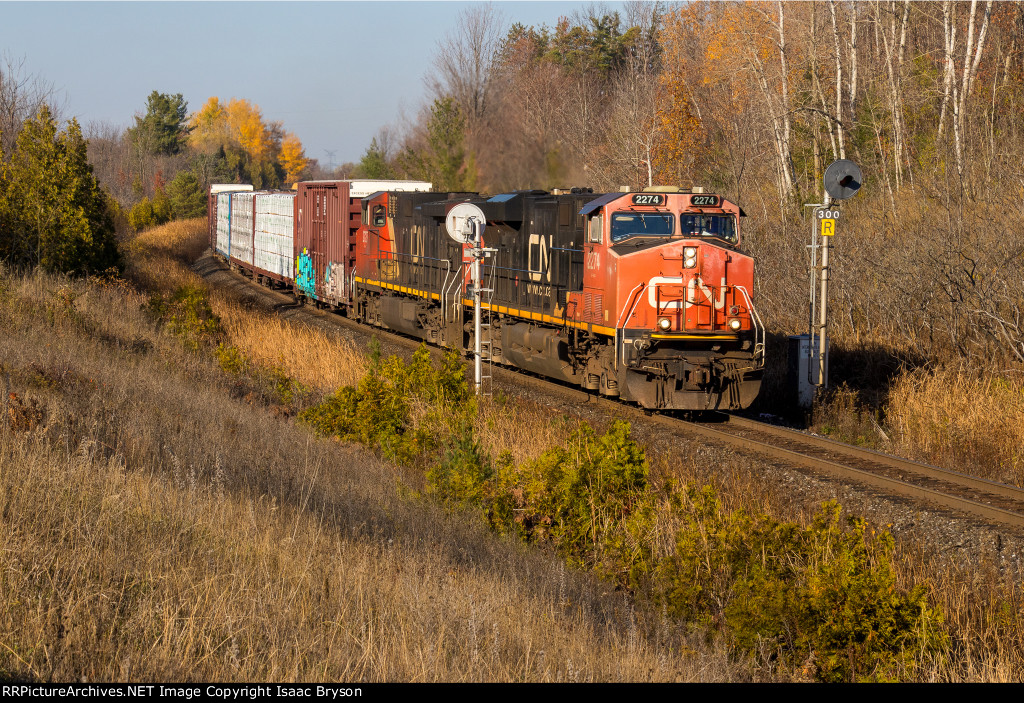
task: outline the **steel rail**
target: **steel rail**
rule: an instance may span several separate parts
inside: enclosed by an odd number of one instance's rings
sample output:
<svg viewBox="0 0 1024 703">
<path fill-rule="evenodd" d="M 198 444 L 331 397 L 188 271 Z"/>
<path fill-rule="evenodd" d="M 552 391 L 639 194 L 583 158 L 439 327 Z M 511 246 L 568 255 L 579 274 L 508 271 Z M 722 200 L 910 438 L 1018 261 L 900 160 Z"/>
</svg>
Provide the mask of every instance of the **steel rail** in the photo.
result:
<svg viewBox="0 0 1024 703">
<path fill-rule="evenodd" d="M 765 433 L 776 435 L 825 450 L 880 464 L 892 468 L 900 469 L 929 478 L 943 481 L 1020 502 L 1024 505 L 1024 489 L 969 475 L 928 464 L 905 459 L 900 457 L 787 428 L 777 426 L 734 415 L 728 415 L 727 424 Z"/>
<path fill-rule="evenodd" d="M 848 480 L 883 490 L 893 495 L 930 503 L 975 517 L 992 524 L 1024 529 L 1024 490 L 1011 486 L 819 437 L 798 431 L 723 413 L 726 420 L 723 425 L 755 432 L 877 465 L 882 469 L 910 472 L 926 479 L 941 482 L 1015 502 L 1021 506 L 1019 511 L 1009 510 L 849 465 L 784 448 L 767 442 L 719 429 L 709 424 L 660 414 L 516 370 L 495 365 L 493 370 L 515 384 L 538 387 L 547 392 L 600 405 L 667 428 L 674 432 L 695 435 L 742 450 L 790 462 L 795 465 L 841 480 Z M 379 328 L 367 326 L 341 316 L 310 309 L 309 314 L 365 335 L 378 335 L 401 347 L 417 348 L 422 342 Z M 281 291 L 268 290 L 254 281 L 229 269 L 225 269 L 255 287 L 279 298 L 295 300 Z M 205 271 L 204 277 L 213 271 Z"/>
<path fill-rule="evenodd" d="M 941 480 L 958 485 L 984 484 L 986 492 L 994 493 L 993 486 L 1002 487 L 1016 492 L 1012 499 L 1021 502 L 1022 512 L 1016 512 L 901 480 L 892 478 L 867 470 L 812 456 L 747 437 L 740 436 L 691 421 L 684 421 L 686 428 L 698 434 L 730 445 L 780 458 L 839 479 L 848 479 L 885 490 L 893 494 L 921 500 L 925 500 L 990 521 L 1019 528 L 1024 528 L 1024 491 L 1008 486 L 970 477 L 964 482 L 955 481 L 952 477 L 964 475 L 931 467 L 943 475 Z M 904 464 L 924 466 L 876 452 L 871 452 L 871 460 L 890 468 L 903 468 Z M 842 449 L 856 449 L 858 453 L 867 451 L 841 444 Z"/>
</svg>

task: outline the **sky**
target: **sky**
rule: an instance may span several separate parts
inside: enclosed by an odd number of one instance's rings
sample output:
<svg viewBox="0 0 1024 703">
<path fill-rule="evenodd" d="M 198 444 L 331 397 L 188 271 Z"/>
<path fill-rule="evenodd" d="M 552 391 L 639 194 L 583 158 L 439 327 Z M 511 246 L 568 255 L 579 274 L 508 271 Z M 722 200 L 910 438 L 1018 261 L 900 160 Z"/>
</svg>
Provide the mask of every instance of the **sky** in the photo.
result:
<svg viewBox="0 0 1024 703">
<path fill-rule="evenodd" d="M 64 118 L 77 117 L 87 134 L 90 123 L 106 123 L 126 127 L 145 110 L 146 98 L 154 90 L 169 94 L 183 93 L 190 111 L 198 111 L 210 96 L 246 98 L 259 106 L 266 121 L 280 121 L 300 138 L 308 155 L 326 165 L 358 161 L 381 126 L 398 124 L 402 114 L 412 119 L 427 96 L 426 76 L 439 41 L 456 27 L 459 13 L 482 3 L 421 1 L 396 2 L 0 2 L 0 54 L 24 63 L 24 70 L 55 85 L 64 100 Z M 553 26 L 559 18 L 590 7 L 590 2 L 536 0 L 492 3 L 508 22 Z M 611 1 L 604 6 L 622 13 L 624 3 Z"/>
</svg>

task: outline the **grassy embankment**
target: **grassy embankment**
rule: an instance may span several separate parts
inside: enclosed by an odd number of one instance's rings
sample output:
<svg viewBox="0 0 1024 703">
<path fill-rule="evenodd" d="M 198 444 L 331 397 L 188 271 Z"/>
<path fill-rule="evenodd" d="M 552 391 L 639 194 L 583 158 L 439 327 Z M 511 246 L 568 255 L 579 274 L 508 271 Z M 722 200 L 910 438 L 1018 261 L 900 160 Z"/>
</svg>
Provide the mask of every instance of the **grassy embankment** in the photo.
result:
<svg viewBox="0 0 1024 703">
<path fill-rule="evenodd" d="M 480 523 L 447 516 L 413 495 L 426 483 L 422 472 L 390 469 L 370 455 L 313 438 L 286 419 L 296 410 L 314 408 L 327 392 L 365 377 L 366 360 L 329 336 L 240 307 L 222 294 L 209 296 L 227 341 L 216 355 L 189 352 L 208 331 L 201 305 L 176 306 L 172 295 L 198 283 L 177 258 L 202 244 L 187 225 L 174 225 L 140 237 L 133 252 L 133 278 L 164 294 L 160 303 L 125 288 L 8 276 L 4 326 L 12 330 L 2 362 L 13 389 L 4 437 L 4 470 L 9 560 L 1 669 L 14 676 L 45 678 L 345 678 L 434 680 L 809 677 L 821 663 L 808 658 L 803 669 L 732 638 L 732 651 L 754 651 L 755 669 L 735 669 L 719 646 L 668 621 L 665 609 L 593 592 L 586 578 L 505 541 L 481 535 Z M 952 637 L 942 651 L 885 660 L 881 672 L 908 678 L 1020 679 L 1020 622 L 994 573 L 969 583 L 950 570 L 875 551 L 866 556 L 894 569 L 890 586 L 901 593 L 928 579 Z M 758 585 L 736 580 L 734 568 L 757 564 L 728 550 L 749 527 L 721 510 L 709 512 L 697 491 L 684 509 L 655 520 L 653 543 L 666 573 L 714 576 L 703 584 L 715 596 L 759 595 Z M 551 422 L 550 412 L 523 406 L 493 409 L 477 427 L 483 455 L 514 452 L 506 465 L 529 468 L 572 434 L 570 425 Z M 723 499 L 757 517 L 776 500 L 750 480 Z M 706 479 L 699 455 L 657 460 L 656 473 Z M 707 607 L 689 591 L 676 594 L 698 622 L 712 615 L 742 620 L 750 610 Z M 715 550 L 706 541 L 679 545 L 678 534 L 716 536 Z M 435 470 L 432 488 L 467 488 Z M 430 409 L 413 407 L 414 426 Z M 162 311 L 164 328 L 152 321 Z"/>
<path fill-rule="evenodd" d="M 281 413 L 280 373 L 226 374 L 213 354 L 192 352 L 178 334 L 152 320 L 150 295 L 124 286 L 2 273 L 0 361 L 6 386 L 0 444 L 0 679 L 73 680 L 697 680 L 742 677 L 723 653 L 633 609 L 630 601 L 546 556 L 492 536 L 479 525 L 408 496 L 400 475 L 366 451 L 313 437 Z M 292 360 L 268 349 L 300 348 L 310 377 L 288 368 L 312 388 L 356 379 L 360 370 L 358 354 L 316 332 L 286 325 L 215 295 L 211 299 L 233 343 L 278 369 Z M 199 281 L 161 250 L 195 234 L 196 224 L 169 226 L 139 238 L 132 275 L 170 290 Z"/>
</svg>

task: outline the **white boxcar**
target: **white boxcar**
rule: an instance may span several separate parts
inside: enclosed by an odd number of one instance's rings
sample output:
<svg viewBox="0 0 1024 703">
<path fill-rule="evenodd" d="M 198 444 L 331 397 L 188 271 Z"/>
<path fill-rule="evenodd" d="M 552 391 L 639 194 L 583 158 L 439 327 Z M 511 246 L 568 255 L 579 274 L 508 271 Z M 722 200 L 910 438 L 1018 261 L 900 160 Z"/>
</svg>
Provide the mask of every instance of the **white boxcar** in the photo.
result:
<svg viewBox="0 0 1024 703">
<path fill-rule="evenodd" d="M 231 192 L 221 192 L 216 195 L 216 209 L 215 213 L 216 223 L 216 235 L 215 248 L 218 253 L 228 258 L 230 251 Z"/>
<path fill-rule="evenodd" d="M 295 193 L 257 193 L 255 199 L 254 266 L 276 277 L 286 280 L 294 279 L 293 263 L 294 249 L 294 207 Z"/>
<path fill-rule="evenodd" d="M 251 266 L 253 262 L 253 206 L 255 194 L 251 192 L 231 192 L 229 257 L 241 263 Z"/>
<path fill-rule="evenodd" d="M 220 198 L 221 195 L 236 191 L 253 191 L 253 186 L 249 184 L 212 184 L 209 188 L 208 210 L 210 231 L 210 242 L 214 250 L 227 257 L 228 253 L 230 212 L 230 197 Z"/>
</svg>

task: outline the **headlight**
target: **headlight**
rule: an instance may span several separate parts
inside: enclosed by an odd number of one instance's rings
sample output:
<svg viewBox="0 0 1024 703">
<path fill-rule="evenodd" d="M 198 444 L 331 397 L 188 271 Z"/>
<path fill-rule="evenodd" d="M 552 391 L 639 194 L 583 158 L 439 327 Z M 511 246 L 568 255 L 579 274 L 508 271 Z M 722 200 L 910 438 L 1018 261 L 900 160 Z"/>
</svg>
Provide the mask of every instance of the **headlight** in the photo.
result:
<svg viewBox="0 0 1024 703">
<path fill-rule="evenodd" d="M 669 318 L 660 318 L 658 322 L 658 326 L 662 331 L 668 331 L 671 327 L 671 322 Z"/>
<path fill-rule="evenodd" d="M 689 258 L 695 258 L 697 253 L 697 247 L 685 247 L 683 251 L 684 257 Z"/>
<path fill-rule="evenodd" d="M 739 319 L 733 318 L 728 321 L 729 328 L 735 331 L 739 331 L 741 327 L 742 323 Z"/>
<path fill-rule="evenodd" d="M 691 269 L 696 267 L 696 257 L 687 257 L 684 262 L 684 268 Z"/>
</svg>

